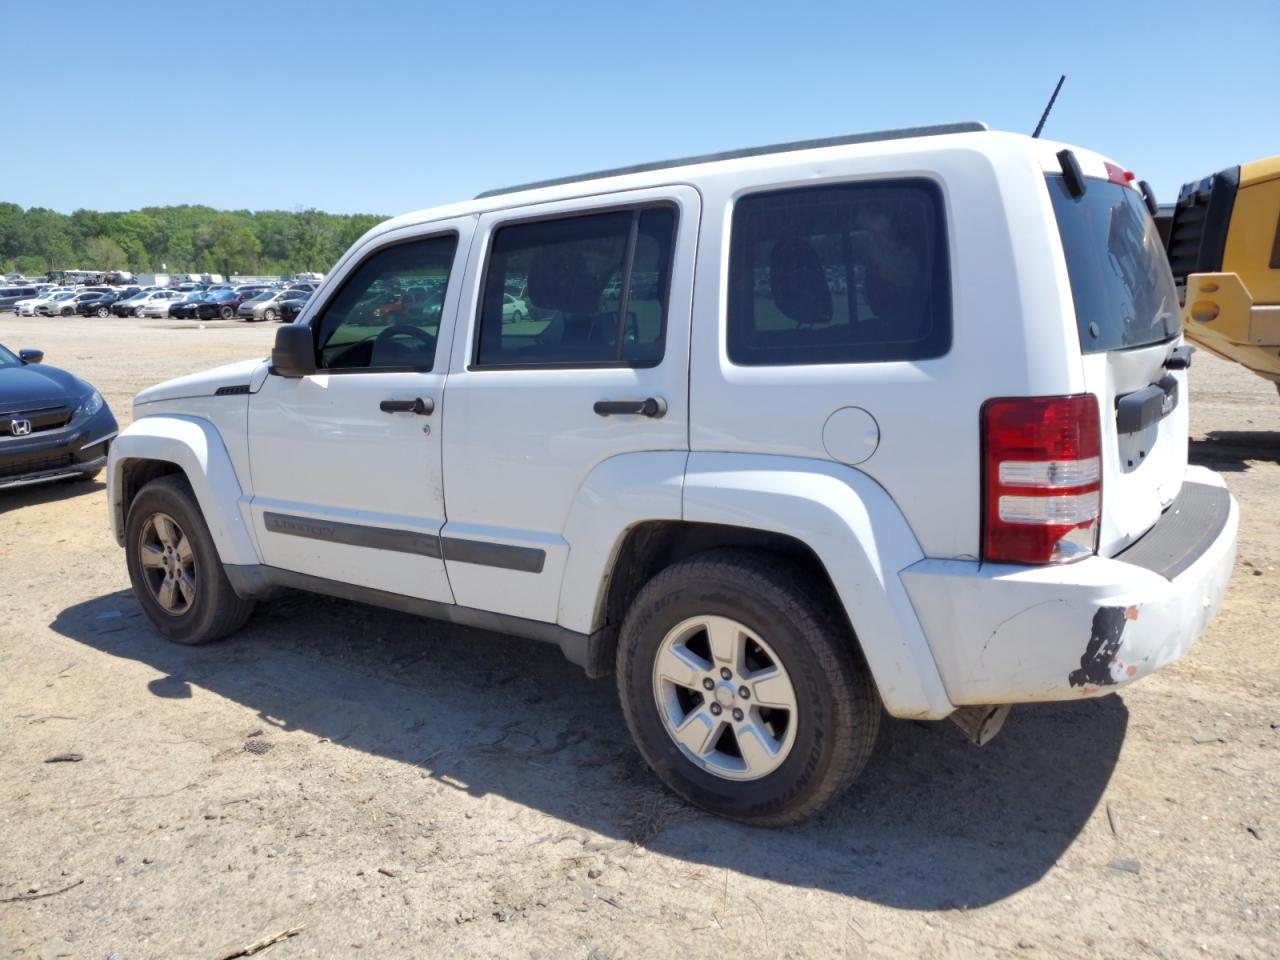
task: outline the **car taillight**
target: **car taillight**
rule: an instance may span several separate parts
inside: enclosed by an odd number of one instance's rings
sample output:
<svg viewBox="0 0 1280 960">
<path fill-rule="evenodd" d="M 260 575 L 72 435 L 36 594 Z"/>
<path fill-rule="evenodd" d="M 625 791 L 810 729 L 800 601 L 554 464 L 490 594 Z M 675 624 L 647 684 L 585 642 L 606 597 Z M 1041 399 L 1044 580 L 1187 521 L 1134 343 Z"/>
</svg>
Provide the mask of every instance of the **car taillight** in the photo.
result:
<svg viewBox="0 0 1280 960">
<path fill-rule="evenodd" d="M 1130 185 L 1135 178 L 1135 174 L 1110 162 L 1105 162 L 1105 168 L 1107 172 L 1109 182 L 1125 186 Z"/>
<path fill-rule="evenodd" d="M 983 454 L 983 530 L 982 557 L 985 562 L 1032 564 L 1067 562 L 1095 553 L 1101 505 L 1101 452 L 1098 402 L 1092 394 L 1069 396 L 989 399 L 981 411 Z"/>
</svg>

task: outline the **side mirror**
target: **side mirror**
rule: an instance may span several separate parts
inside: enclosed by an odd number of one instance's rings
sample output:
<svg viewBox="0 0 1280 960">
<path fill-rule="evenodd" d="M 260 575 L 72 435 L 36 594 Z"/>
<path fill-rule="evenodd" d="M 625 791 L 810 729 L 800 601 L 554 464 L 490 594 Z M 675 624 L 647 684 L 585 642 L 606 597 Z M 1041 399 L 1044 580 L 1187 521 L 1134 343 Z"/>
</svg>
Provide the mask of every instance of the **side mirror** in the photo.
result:
<svg viewBox="0 0 1280 960">
<path fill-rule="evenodd" d="M 304 325 L 286 325 L 277 329 L 271 360 L 272 364 L 271 373 L 288 378 L 297 378 L 314 374 L 316 370 L 314 342 L 311 327 Z"/>
<path fill-rule="evenodd" d="M 36 364 L 41 363 L 44 357 L 44 352 L 36 349 L 21 349 L 19 352 L 20 359 L 26 363 L 31 364 Z"/>
</svg>

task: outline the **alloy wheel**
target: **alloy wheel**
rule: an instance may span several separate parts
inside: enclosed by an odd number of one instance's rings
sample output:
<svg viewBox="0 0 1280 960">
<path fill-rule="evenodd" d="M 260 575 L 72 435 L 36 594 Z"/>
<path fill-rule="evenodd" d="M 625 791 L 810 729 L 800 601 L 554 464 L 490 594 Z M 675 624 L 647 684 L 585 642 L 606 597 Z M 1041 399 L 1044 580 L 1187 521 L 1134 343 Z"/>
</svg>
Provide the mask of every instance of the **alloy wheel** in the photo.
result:
<svg viewBox="0 0 1280 960">
<path fill-rule="evenodd" d="M 750 781 L 769 775 L 783 763 L 794 745 L 798 718 L 798 705 L 794 687 L 779 657 L 763 638 L 741 623 L 728 617 L 708 615 L 687 619 L 670 630 L 659 647 L 653 667 L 653 690 L 664 729 L 687 759 L 709 773 L 727 780 Z"/>
<path fill-rule="evenodd" d="M 146 520 L 141 529 L 138 546 L 140 563 L 144 582 L 160 609 L 172 616 L 181 616 L 187 612 L 195 601 L 198 587 L 198 576 L 195 557 L 191 541 L 173 518 L 166 513 L 155 513 Z"/>
</svg>

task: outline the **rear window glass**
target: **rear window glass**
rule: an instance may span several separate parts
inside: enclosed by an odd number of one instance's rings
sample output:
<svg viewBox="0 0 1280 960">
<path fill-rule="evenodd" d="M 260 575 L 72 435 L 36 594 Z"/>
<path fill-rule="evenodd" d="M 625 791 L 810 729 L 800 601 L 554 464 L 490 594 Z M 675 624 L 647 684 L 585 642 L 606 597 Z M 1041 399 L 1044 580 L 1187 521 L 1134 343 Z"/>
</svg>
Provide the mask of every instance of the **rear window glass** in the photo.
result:
<svg viewBox="0 0 1280 960">
<path fill-rule="evenodd" d="M 742 365 L 861 363 L 927 359 L 945 355 L 951 344 L 950 284 L 941 197 L 936 184 L 920 178 L 893 181 L 808 187 L 746 196 L 737 202 L 733 216 L 727 313 L 728 351 L 731 362 Z"/>
<path fill-rule="evenodd" d="M 1137 191 L 1128 187 L 1090 178 L 1083 197 L 1072 199 L 1061 176 L 1050 175 L 1047 181 L 1062 241 L 1075 309 L 1082 352 L 1087 354 L 1147 345 L 1175 338 L 1180 331 L 1179 306 L 1172 274 L 1156 227 Z"/>
</svg>

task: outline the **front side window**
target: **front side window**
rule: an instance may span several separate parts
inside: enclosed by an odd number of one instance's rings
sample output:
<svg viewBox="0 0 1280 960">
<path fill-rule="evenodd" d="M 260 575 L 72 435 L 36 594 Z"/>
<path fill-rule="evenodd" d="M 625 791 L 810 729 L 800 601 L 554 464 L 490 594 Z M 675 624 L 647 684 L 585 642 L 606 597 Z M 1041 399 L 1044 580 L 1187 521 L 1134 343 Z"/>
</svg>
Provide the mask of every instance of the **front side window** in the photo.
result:
<svg viewBox="0 0 1280 960">
<path fill-rule="evenodd" d="M 495 231 L 486 268 L 476 361 L 476 366 L 656 366 L 662 359 L 676 223 L 675 208 L 664 205 L 509 225 Z"/>
<path fill-rule="evenodd" d="M 904 180 L 806 187 L 746 196 L 738 201 L 733 212 L 727 308 L 727 346 L 731 362 L 741 365 L 862 363 L 928 359 L 945 355 L 951 344 L 950 280 L 940 191 L 930 180 Z"/>
<path fill-rule="evenodd" d="M 425 371 L 432 370 L 445 293 L 457 245 L 457 235 L 450 234 L 388 246 L 371 255 L 349 276 L 337 294 L 325 306 L 319 316 L 317 339 L 317 365 L 326 369 L 395 368 Z"/>
</svg>

